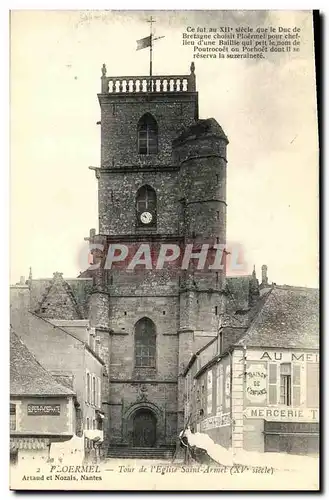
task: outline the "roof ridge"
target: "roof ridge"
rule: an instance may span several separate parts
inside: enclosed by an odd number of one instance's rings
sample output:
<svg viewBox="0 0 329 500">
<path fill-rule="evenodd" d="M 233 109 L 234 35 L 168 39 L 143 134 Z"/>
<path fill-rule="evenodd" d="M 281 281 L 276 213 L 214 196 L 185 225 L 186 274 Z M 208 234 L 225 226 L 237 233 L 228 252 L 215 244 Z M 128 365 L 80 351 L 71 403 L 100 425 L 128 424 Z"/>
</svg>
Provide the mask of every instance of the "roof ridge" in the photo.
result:
<svg viewBox="0 0 329 500">
<path fill-rule="evenodd" d="M 39 314 L 35 312 L 30 310 L 29 313 L 38 318 L 49 324 L 54 328 L 56 328 L 62 331 L 76 340 L 80 341 L 83 344 L 87 344 L 77 336 L 71 332 L 68 331 L 61 327 L 62 326 L 55 325 L 48 319 L 39 315 Z M 72 320 L 70 321 L 74 321 L 76 320 Z"/>
</svg>

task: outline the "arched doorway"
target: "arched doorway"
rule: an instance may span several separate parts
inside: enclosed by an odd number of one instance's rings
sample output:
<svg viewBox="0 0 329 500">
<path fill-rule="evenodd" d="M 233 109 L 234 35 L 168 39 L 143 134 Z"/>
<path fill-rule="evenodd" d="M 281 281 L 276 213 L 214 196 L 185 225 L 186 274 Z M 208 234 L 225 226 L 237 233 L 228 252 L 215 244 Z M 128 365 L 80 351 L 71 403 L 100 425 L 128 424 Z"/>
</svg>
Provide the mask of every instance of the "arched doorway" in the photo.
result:
<svg viewBox="0 0 329 500">
<path fill-rule="evenodd" d="M 133 418 L 133 447 L 151 447 L 155 446 L 156 440 L 156 418 L 154 414 L 151 410 L 143 408 L 136 412 Z"/>
</svg>

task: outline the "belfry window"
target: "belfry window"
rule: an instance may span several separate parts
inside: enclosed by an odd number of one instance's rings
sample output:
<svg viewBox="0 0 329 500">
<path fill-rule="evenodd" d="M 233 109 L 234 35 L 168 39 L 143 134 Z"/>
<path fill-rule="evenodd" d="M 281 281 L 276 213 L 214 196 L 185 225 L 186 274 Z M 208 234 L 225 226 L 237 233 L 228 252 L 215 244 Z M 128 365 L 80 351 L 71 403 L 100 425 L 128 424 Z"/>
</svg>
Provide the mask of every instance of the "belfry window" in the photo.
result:
<svg viewBox="0 0 329 500">
<path fill-rule="evenodd" d="M 151 114 L 147 113 L 141 117 L 138 123 L 138 150 L 139 154 L 144 155 L 157 154 L 158 150 L 158 127 L 156 121 Z"/>
<path fill-rule="evenodd" d="M 135 328 L 135 367 L 146 367 L 153 368 L 155 367 L 156 353 L 156 330 L 153 321 L 148 318 L 142 318 L 136 323 Z"/>
</svg>

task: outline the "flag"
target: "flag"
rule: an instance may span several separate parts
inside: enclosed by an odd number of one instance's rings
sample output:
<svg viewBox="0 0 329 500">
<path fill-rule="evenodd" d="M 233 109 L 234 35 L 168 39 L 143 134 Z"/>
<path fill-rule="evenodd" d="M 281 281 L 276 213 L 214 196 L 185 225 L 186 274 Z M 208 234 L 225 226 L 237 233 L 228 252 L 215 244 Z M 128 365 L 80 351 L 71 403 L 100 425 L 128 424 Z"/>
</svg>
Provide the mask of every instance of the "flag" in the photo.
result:
<svg viewBox="0 0 329 500">
<path fill-rule="evenodd" d="M 151 34 L 150 36 L 143 38 L 139 40 L 137 40 L 137 46 L 136 50 L 140 50 L 145 48 L 151 46 Z"/>
</svg>

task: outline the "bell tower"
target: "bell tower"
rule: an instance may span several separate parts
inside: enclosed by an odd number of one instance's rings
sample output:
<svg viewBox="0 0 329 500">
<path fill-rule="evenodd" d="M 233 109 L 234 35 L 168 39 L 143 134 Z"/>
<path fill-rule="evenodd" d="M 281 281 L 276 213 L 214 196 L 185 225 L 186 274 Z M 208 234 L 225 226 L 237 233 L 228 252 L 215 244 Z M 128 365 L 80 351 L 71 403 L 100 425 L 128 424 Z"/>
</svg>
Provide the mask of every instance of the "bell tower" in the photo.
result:
<svg viewBox="0 0 329 500">
<path fill-rule="evenodd" d="M 94 271 L 94 285 L 91 306 L 93 323 L 105 348 L 109 384 L 105 389 L 103 400 L 107 406 L 106 445 L 110 449 L 121 446 L 166 447 L 174 445 L 183 424 L 184 391 L 182 374 L 198 342 L 209 342 L 209 337 L 217 334 L 215 313 L 223 309 L 223 296 L 224 272 L 204 274 L 181 270 L 180 265 L 157 269 L 153 261 L 151 267 L 140 265 L 130 269 L 128 263 L 137 248 L 149 245 L 152 256 L 158 255 L 162 244 L 176 245 L 183 253 L 187 244 L 200 245 L 206 240 L 211 252 L 215 242 L 226 243 L 226 136 L 215 120 L 199 120 L 195 68 L 192 62 L 189 75 L 108 76 L 106 66 L 102 67 L 101 92 L 98 96 L 101 110 L 101 159 L 99 167 L 94 168 L 98 184 L 99 234 L 93 235 L 89 242 L 103 245 L 102 266 Z M 118 267 L 104 268 L 105 257 L 115 244 L 127 248 L 127 259 Z M 145 424 L 144 442 L 137 438 Z M 147 429 L 147 422 L 152 422 L 152 432 Z"/>
</svg>

